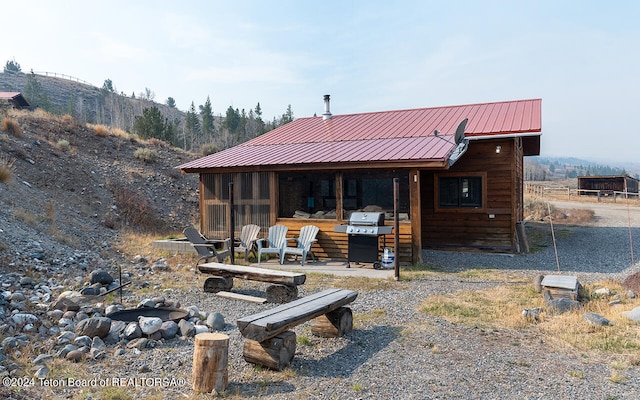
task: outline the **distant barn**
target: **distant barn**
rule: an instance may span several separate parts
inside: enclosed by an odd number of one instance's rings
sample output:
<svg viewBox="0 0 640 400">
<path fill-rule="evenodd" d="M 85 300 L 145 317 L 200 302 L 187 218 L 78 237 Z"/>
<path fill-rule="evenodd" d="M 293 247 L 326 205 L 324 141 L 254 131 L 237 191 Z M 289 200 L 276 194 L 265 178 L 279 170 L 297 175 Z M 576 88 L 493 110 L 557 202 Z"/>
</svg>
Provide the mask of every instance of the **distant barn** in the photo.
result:
<svg viewBox="0 0 640 400">
<path fill-rule="evenodd" d="M 7 103 L 13 108 L 19 109 L 26 108 L 31 108 L 29 103 L 20 92 L 0 92 L 0 103 Z"/>
<path fill-rule="evenodd" d="M 599 195 L 613 196 L 614 192 L 627 193 L 638 193 L 639 185 L 639 180 L 625 175 L 620 175 L 618 176 L 582 176 L 578 177 L 578 191 L 580 195 L 590 195 L 594 196 Z"/>
</svg>

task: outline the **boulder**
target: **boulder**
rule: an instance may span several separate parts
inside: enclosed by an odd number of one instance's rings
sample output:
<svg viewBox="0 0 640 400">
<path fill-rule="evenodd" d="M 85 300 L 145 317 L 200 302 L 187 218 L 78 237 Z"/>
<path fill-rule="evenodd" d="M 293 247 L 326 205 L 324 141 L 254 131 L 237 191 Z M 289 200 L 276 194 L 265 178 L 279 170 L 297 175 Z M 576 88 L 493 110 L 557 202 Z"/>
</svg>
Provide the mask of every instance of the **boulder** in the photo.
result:
<svg viewBox="0 0 640 400">
<path fill-rule="evenodd" d="M 92 342 L 92 338 L 91 338 L 88 336 L 77 336 L 73 341 L 74 344 L 81 347 L 84 346 L 90 346 Z"/>
<path fill-rule="evenodd" d="M 99 337 L 97 336 L 95 337 L 94 337 L 90 345 L 90 348 L 93 349 L 101 350 L 105 350 L 107 346 L 106 346 L 105 342 Z"/>
<path fill-rule="evenodd" d="M 587 312 L 583 314 L 583 318 L 589 323 L 594 325 L 605 326 L 610 326 L 614 324 L 606 318 L 598 314 L 590 312 Z"/>
<path fill-rule="evenodd" d="M 91 272 L 89 277 L 91 285 L 92 284 L 99 283 L 99 284 L 104 285 L 108 285 L 114 282 L 114 278 L 107 272 L 101 269 L 99 269 Z"/>
<path fill-rule="evenodd" d="M 35 315 L 26 313 L 17 313 L 12 316 L 11 319 L 15 324 L 20 325 L 26 324 L 28 323 L 32 324 L 36 322 L 37 321 L 37 317 Z"/>
<path fill-rule="evenodd" d="M 88 336 L 92 338 L 96 336 L 105 337 L 109 332 L 111 325 L 111 319 L 104 317 L 92 317 L 78 322 L 75 328 L 75 333 L 79 335 L 84 335 Z"/>
<path fill-rule="evenodd" d="M 138 316 L 138 324 L 142 332 L 147 335 L 151 335 L 159 330 L 162 324 L 162 319 L 158 317 L 150 317 Z"/>
<path fill-rule="evenodd" d="M 136 339 L 142 337 L 142 331 L 139 326 L 137 322 L 130 322 L 126 327 L 123 334 L 123 338 L 128 341 Z"/>
<path fill-rule="evenodd" d="M 135 348 L 140 350 L 145 348 L 148 346 L 149 340 L 146 338 L 139 338 L 129 342 L 126 347 L 131 349 Z"/>
<path fill-rule="evenodd" d="M 179 327 L 177 323 L 173 321 L 166 321 L 164 322 L 163 322 L 161 327 L 159 331 L 161 334 L 163 339 L 167 340 L 172 339 L 175 337 L 179 329 Z"/>
<path fill-rule="evenodd" d="M 640 323 L 640 307 L 635 307 L 635 308 L 628 312 L 626 316 L 629 319 L 637 323 Z"/>
<path fill-rule="evenodd" d="M 582 307 L 581 302 L 567 298 L 559 298 L 557 299 L 552 299 L 547 301 L 546 305 L 551 312 L 562 313 L 581 309 Z"/>
<path fill-rule="evenodd" d="M 79 350 L 73 350 L 68 352 L 65 357 L 68 360 L 74 362 L 79 362 L 85 359 L 85 355 L 83 351 L 78 349 Z"/>
<path fill-rule="evenodd" d="M 216 312 L 214 313 L 210 313 L 207 317 L 206 321 L 206 325 L 215 330 L 220 331 L 224 329 L 225 325 L 224 317 L 220 313 Z"/>
<path fill-rule="evenodd" d="M 182 336 L 187 337 L 191 337 L 195 336 L 195 325 L 192 323 L 188 321 L 183 319 L 178 323 L 180 331 Z"/>
</svg>

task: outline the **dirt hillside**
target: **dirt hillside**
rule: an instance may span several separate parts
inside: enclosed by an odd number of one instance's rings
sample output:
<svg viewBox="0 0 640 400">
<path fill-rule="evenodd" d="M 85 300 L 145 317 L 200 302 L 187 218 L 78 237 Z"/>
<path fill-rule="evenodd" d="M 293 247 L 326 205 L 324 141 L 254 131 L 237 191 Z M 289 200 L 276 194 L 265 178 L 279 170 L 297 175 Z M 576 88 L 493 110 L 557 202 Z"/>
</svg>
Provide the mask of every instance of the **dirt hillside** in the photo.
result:
<svg viewBox="0 0 640 400">
<path fill-rule="evenodd" d="M 132 229 L 164 235 L 179 233 L 186 225 L 197 222 L 198 208 L 198 176 L 181 174 L 174 167 L 198 156 L 166 145 L 159 141 L 144 142 L 117 131 L 99 132 L 68 117 L 55 117 L 39 112 L 12 112 L 9 118 L 19 126 L 18 132 L 0 131 L 0 165 L 12 163 L 10 180 L 0 184 L 0 273 L 32 264 L 34 258 L 46 265 L 64 265 L 69 258 L 82 259 L 83 267 L 88 268 L 120 257 L 114 246 L 122 229 Z"/>
</svg>

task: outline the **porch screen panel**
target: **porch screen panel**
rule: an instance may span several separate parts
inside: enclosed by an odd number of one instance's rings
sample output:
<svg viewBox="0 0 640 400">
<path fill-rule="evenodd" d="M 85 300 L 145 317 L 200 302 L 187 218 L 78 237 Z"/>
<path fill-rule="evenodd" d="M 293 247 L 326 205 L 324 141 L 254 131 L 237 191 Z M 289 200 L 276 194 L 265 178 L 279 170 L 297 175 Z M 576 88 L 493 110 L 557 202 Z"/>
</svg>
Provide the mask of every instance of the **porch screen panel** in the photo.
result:
<svg viewBox="0 0 640 400">
<path fill-rule="evenodd" d="M 221 238 L 226 236 L 225 234 L 227 222 L 227 213 L 228 201 L 221 199 L 222 193 L 226 191 L 228 196 L 228 187 L 221 187 L 222 178 L 220 174 L 202 174 L 202 202 L 201 207 L 202 213 L 201 232 L 209 238 Z"/>
<path fill-rule="evenodd" d="M 262 232 L 266 232 L 270 225 L 270 203 L 269 192 L 270 188 L 269 173 L 265 172 L 252 172 L 250 173 L 238 173 L 233 175 L 234 187 L 235 234 L 237 238 L 240 235 L 242 227 L 249 224 L 256 224 L 262 228 Z"/>
<path fill-rule="evenodd" d="M 207 237 L 221 239 L 229 236 L 228 220 L 230 216 L 229 201 L 229 183 L 233 182 L 234 205 L 235 221 L 234 232 L 235 237 L 239 237 L 243 225 L 254 224 L 261 226 L 263 232 L 267 231 L 270 225 L 270 200 L 269 195 L 270 191 L 269 172 L 255 173 L 206 174 L 202 175 L 203 188 L 203 196 L 201 230 Z"/>
</svg>

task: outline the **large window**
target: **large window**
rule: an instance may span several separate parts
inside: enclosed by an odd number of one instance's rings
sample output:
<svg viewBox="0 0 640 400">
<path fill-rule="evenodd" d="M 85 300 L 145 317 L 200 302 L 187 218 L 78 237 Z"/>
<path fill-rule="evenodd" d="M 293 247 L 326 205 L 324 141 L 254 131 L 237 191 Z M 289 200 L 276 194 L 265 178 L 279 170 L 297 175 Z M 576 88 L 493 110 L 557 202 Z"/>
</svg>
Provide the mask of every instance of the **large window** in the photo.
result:
<svg viewBox="0 0 640 400">
<path fill-rule="evenodd" d="M 336 196 L 335 173 L 281 173 L 279 176 L 279 217 L 292 218 L 319 218 L 336 219 Z"/>
<path fill-rule="evenodd" d="M 337 219 L 337 208 L 342 203 L 342 217 L 347 220 L 353 211 L 384 211 L 388 220 L 393 218 L 394 205 L 393 178 L 399 178 L 399 220 L 409 220 L 410 205 L 409 196 L 409 172 L 405 171 L 353 171 L 341 173 L 327 172 L 322 173 L 302 172 L 280 173 L 278 177 L 279 187 L 279 203 L 278 217 L 283 218 L 312 218 Z M 338 183 L 342 184 L 342 200 L 338 199 Z"/>
<path fill-rule="evenodd" d="M 345 211 L 345 218 L 347 218 L 351 211 L 383 211 L 387 214 L 387 218 L 393 218 L 394 204 L 393 179 L 399 177 L 399 216 L 401 220 L 408 220 L 410 207 L 409 194 L 408 171 L 359 171 L 345 173 L 343 177 L 343 207 Z"/>
<path fill-rule="evenodd" d="M 437 195 L 437 204 L 439 208 L 445 208 L 449 209 L 453 208 L 472 209 L 483 208 L 483 176 L 438 176 L 437 181 L 438 186 Z"/>
</svg>

